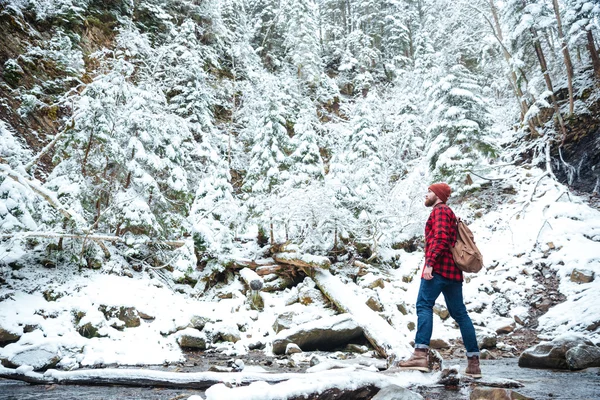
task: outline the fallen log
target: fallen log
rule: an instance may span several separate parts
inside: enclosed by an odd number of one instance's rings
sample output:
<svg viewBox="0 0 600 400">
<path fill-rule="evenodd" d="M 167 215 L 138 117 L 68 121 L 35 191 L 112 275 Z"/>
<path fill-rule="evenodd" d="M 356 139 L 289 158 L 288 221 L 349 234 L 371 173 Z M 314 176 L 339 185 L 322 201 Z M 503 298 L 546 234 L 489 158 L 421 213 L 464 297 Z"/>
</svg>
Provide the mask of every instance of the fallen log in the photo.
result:
<svg viewBox="0 0 600 400">
<path fill-rule="evenodd" d="M 21 381 L 33 384 L 53 384 L 107 386 L 158 387 L 193 389 L 205 389 L 218 383 L 228 382 L 234 385 L 240 384 L 245 385 L 258 381 L 263 381 L 269 383 L 276 383 L 285 381 L 289 379 L 307 377 L 305 373 L 278 373 L 256 372 L 206 372 L 184 373 L 161 371 L 146 369 L 101 369 L 62 371 L 50 369 L 43 373 L 0 367 L 0 378 Z"/>
<path fill-rule="evenodd" d="M 317 256 L 299 253 L 295 252 L 288 252 L 282 253 L 273 254 L 273 258 L 277 263 L 287 264 L 299 267 L 313 269 L 324 269 L 326 270 L 330 268 L 331 263 L 327 257 Z"/>
<path fill-rule="evenodd" d="M 398 360 L 410 355 L 411 349 L 408 343 L 404 343 L 398 340 L 398 332 L 386 321 L 370 308 L 366 304 L 366 299 L 359 295 L 359 287 L 353 283 L 344 283 L 338 278 L 334 276 L 328 271 L 320 270 L 316 270 L 314 274 L 313 278 L 319 288 L 326 297 L 342 311 L 351 314 L 357 323 L 363 330 L 365 336 L 380 356 L 388 359 L 388 365 L 392 365 Z"/>
</svg>

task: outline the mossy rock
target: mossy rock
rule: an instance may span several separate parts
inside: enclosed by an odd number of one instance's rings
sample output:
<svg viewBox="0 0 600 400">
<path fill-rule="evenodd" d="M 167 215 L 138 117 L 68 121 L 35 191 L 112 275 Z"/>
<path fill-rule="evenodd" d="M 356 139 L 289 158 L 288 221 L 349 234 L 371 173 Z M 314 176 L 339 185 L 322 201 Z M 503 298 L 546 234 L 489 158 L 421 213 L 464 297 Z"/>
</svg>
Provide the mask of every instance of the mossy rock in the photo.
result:
<svg viewBox="0 0 600 400">
<path fill-rule="evenodd" d="M 86 323 L 78 328 L 78 333 L 82 336 L 89 339 L 96 337 L 101 337 L 98 332 L 99 332 L 99 329 L 91 323 Z"/>
</svg>

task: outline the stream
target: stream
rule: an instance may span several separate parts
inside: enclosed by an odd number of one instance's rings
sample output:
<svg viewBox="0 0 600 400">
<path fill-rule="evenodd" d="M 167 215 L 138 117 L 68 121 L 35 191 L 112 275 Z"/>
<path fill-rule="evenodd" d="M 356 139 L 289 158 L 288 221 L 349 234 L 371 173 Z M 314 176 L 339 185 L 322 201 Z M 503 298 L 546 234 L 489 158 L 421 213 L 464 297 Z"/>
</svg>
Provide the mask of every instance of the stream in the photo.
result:
<svg viewBox="0 0 600 400">
<path fill-rule="evenodd" d="M 514 390 L 521 394 L 537 400 L 553 399 L 572 400 L 595 400 L 600 399 L 600 368 L 592 368 L 578 372 L 526 369 L 519 368 L 517 358 L 494 360 L 482 360 L 482 371 L 485 377 L 504 378 L 519 381 L 525 386 Z M 31 400 L 35 399 L 54 400 L 105 400 L 114 399 L 183 400 L 195 394 L 204 398 L 204 392 L 200 390 L 184 389 L 141 388 L 127 387 L 48 385 L 30 385 L 22 382 L 0 379 L 0 400 Z M 468 399 L 472 389 L 470 385 L 465 384 L 454 390 L 447 389 L 442 386 L 414 387 L 408 388 L 419 393 L 427 399 L 461 400 Z M 466 367 L 466 361 L 460 360 L 448 360 L 444 362 L 450 366 L 460 364 L 461 370 Z"/>
</svg>

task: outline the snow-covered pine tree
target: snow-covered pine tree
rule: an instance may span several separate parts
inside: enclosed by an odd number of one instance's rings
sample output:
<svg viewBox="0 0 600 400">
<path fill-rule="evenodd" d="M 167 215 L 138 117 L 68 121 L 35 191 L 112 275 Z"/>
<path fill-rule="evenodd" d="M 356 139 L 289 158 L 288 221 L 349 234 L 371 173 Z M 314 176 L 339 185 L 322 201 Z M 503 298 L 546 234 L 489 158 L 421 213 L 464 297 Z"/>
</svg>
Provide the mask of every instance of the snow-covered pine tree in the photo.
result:
<svg viewBox="0 0 600 400">
<path fill-rule="evenodd" d="M 194 168 L 192 159 L 196 146 L 185 120 L 167 111 L 165 95 L 151 82 L 134 82 L 136 69 L 125 54 L 117 52 L 116 59 L 105 61 L 108 71 L 89 84 L 74 105 L 74 127 L 65 137 L 56 154 L 57 165 L 46 183 L 47 187 L 63 195 L 65 202 L 85 216 L 89 227 L 94 231 L 118 236 L 129 235 L 133 241 L 147 242 L 148 238 L 161 239 L 180 238 L 188 229 L 185 219 L 193 196 Z M 137 44 L 144 43 L 144 38 L 137 36 Z M 136 36 L 136 32 L 128 31 L 129 37 Z"/>
<path fill-rule="evenodd" d="M 429 90 L 430 104 L 427 111 L 430 116 L 431 121 L 427 128 L 428 134 L 428 157 L 434 180 L 444 180 L 450 183 L 462 183 L 470 170 L 481 163 L 483 157 L 494 154 L 494 148 L 488 139 L 490 124 L 490 118 L 486 103 L 480 95 L 481 88 L 471 72 L 461 65 L 455 65 L 437 82 Z"/>
<path fill-rule="evenodd" d="M 209 67 L 218 68 L 218 62 L 215 50 L 202 44 L 198 39 L 201 29 L 193 20 L 185 20 L 180 27 L 172 29 L 170 39 L 156 51 L 161 55 L 156 70 L 155 78 L 158 86 L 163 88 L 169 100 L 169 107 L 173 112 L 186 120 L 187 125 L 197 142 L 193 170 L 195 175 L 194 182 L 197 186 L 189 217 L 192 229 L 196 253 L 199 258 L 220 258 L 230 250 L 234 232 L 231 228 L 235 218 L 235 205 L 228 166 L 224 154 L 223 139 L 213 123 L 213 109 L 217 101 L 215 93 L 216 82 L 205 70 Z"/>
<path fill-rule="evenodd" d="M 289 158 L 290 167 L 289 171 L 290 179 L 290 183 L 294 186 L 302 186 L 314 181 L 322 181 L 325 175 L 323 162 L 318 144 L 318 131 L 320 124 L 316 112 L 314 104 L 309 99 L 305 99 L 301 104 L 294 127 L 294 136 L 291 140 L 290 144 L 293 151 Z"/>
<path fill-rule="evenodd" d="M 592 0 L 566 0 L 563 2 L 566 9 L 564 22 L 569 28 L 570 44 L 577 46 L 584 44 L 587 48 L 591 63 L 594 69 L 597 79 L 600 79 L 600 57 L 596 49 L 595 39 L 600 35 L 600 27 L 598 21 L 600 18 L 600 4 Z"/>
<path fill-rule="evenodd" d="M 317 11 L 314 0 L 296 0 L 288 4 L 289 10 L 285 11 L 287 16 L 285 39 L 284 44 L 287 50 L 287 57 L 295 68 L 298 78 L 305 82 L 310 86 L 316 85 L 321 75 L 322 69 L 322 63 L 320 53 L 320 46 L 318 34 L 317 15 Z"/>
<path fill-rule="evenodd" d="M 278 70 L 282 66 L 284 55 L 285 26 L 284 22 L 286 18 L 284 14 L 285 9 L 285 5 L 276 0 L 248 0 L 247 7 L 254 29 L 253 46 L 261 56 L 264 66 L 270 70 Z"/>
<path fill-rule="evenodd" d="M 380 219 L 380 209 L 378 205 L 387 187 L 381 184 L 388 178 L 383 176 L 382 162 L 380 158 L 380 129 L 375 118 L 372 105 L 378 101 L 376 95 L 370 94 L 366 98 L 358 100 L 353 110 L 353 116 L 348 124 L 348 135 L 345 140 L 345 144 L 334 157 L 327 183 L 334 194 L 336 207 L 345 211 L 346 220 L 336 221 L 336 225 L 354 237 L 360 242 L 374 244 L 375 238 L 379 235 Z"/>
<path fill-rule="evenodd" d="M 290 177 L 288 171 L 289 166 L 288 157 L 290 150 L 290 139 L 286 129 L 287 122 L 286 118 L 287 112 L 284 102 L 287 97 L 273 77 L 271 79 L 261 84 L 260 98 L 256 93 L 252 93 L 252 98 L 248 98 L 243 111 L 246 125 L 242 135 L 248 139 L 248 165 L 242 188 L 247 195 L 248 205 L 253 220 L 257 221 L 260 227 L 270 232 L 272 241 L 274 240 L 272 207 L 271 202 L 276 203 L 276 196 Z"/>
</svg>

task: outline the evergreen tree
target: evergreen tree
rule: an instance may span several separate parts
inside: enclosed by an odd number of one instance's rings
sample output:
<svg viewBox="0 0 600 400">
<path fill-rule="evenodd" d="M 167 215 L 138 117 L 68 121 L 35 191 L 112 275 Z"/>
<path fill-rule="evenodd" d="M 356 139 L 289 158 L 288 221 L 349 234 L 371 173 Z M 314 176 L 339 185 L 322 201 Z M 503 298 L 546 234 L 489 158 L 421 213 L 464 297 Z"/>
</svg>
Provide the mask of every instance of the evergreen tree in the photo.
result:
<svg viewBox="0 0 600 400">
<path fill-rule="evenodd" d="M 318 144 L 317 131 L 319 128 L 319 122 L 312 102 L 306 100 L 301 105 L 296 122 L 294 126 L 294 136 L 291 141 L 291 146 L 295 149 L 290 156 L 290 180 L 295 185 L 305 185 L 313 181 L 322 181 L 324 177 L 324 167 Z"/>
<path fill-rule="evenodd" d="M 313 0 L 298 0 L 290 3 L 288 12 L 286 12 L 288 19 L 285 40 L 284 44 L 287 50 L 287 56 L 296 70 L 297 75 L 301 80 L 305 81 L 310 85 L 314 85 L 320 77 L 322 69 L 322 64 L 320 54 L 320 45 L 318 39 L 318 30 L 316 20 L 316 7 Z"/>
<path fill-rule="evenodd" d="M 431 122 L 428 127 L 429 141 L 429 149 L 428 156 L 434 180 L 445 180 L 449 182 L 461 182 L 472 167 L 479 164 L 482 156 L 493 154 L 495 150 L 486 138 L 489 134 L 490 118 L 485 101 L 480 95 L 481 88 L 470 72 L 463 65 L 456 65 L 450 69 L 447 75 L 429 89 L 429 97 L 431 102 L 427 110 L 431 118 Z"/>
</svg>

